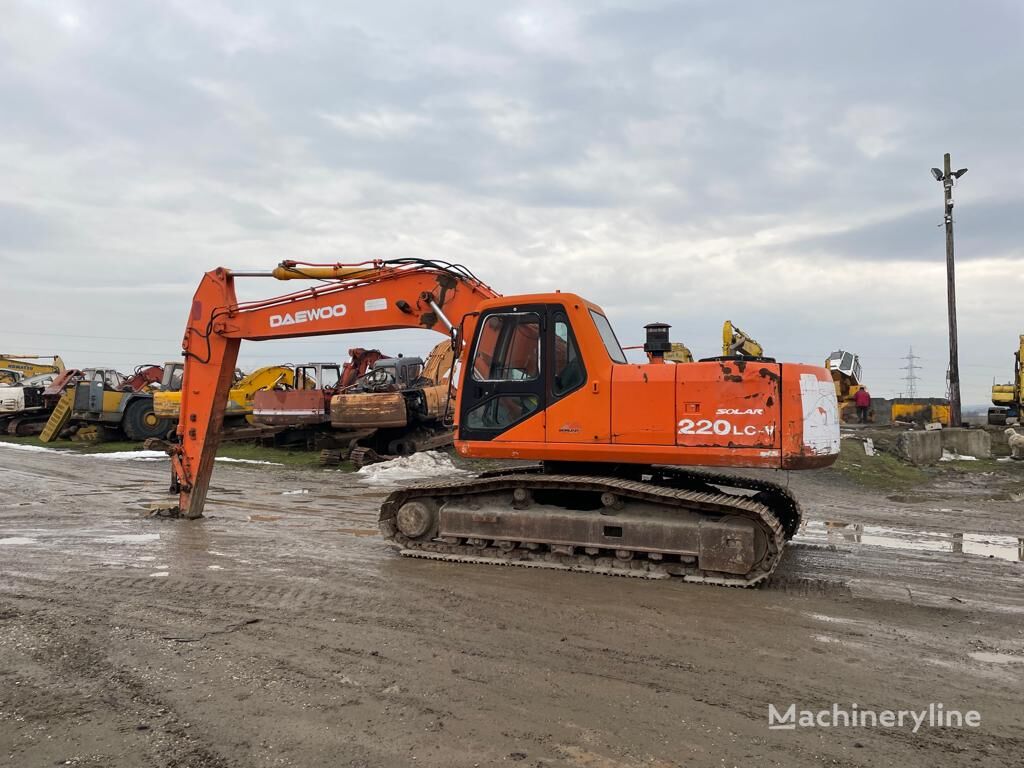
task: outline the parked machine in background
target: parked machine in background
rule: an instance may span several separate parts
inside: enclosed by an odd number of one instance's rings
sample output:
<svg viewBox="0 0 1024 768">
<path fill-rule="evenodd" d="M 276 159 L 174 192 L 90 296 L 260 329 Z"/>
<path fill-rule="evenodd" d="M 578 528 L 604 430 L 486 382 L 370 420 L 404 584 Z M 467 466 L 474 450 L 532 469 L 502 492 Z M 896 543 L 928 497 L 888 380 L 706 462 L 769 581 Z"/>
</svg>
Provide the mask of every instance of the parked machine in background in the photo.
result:
<svg viewBox="0 0 1024 768">
<path fill-rule="evenodd" d="M 371 431 L 357 439 L 346 456 L 359 467 L 392 456 L 400 456 L 452 445 L 449 405 L 454 401 L 454 390 L 449 385 L 454 356 L 451 341 L 447 340 L 435 345 L 425 361 L 417 357 L 384 358 L 374 363 L 371 369 L 353 385 L 331 398 L 331 426 L 338 431 Z M 321 456 L 323 463 L 331 464 L 346 457 L 344 451 L 325 452 Z"/>
<path fill-rule="evenodd" d="M 761 357 L 765 354 L 761 345 L 751 337 L 727 319 L 723 325 L 723 337 L 722 356 Z"/>
<path fill-rule="evenodd" d="M 253 409 L 253 398 L 257 392 L 281 385 L 292 386 L 294 382 L 294 372 L 289 366 L 264 366 L 248 374 L 239 374 L 228 393 L 228 401 L 225 412 L 225 426 L 237 425 L 241 422 L 251 421 Z M 154 393 L 154 413 L 159 418 L 172 420 L 176 424 L 180 413 L 181 393 L 181 384 L 184 366 L 182 362 L 165 363 L 160 390 Z"/>
<path fill-rule="evenodd" d="M 62 360 L 59 355 L 17 355 L 0 353 L 0 384 L 15 384 L 25 378 L 34 377 L 50 373 L 59 373 L 66 369 Z M 52 360 L 49 364 L 34 362 L 39 360 Z"/>
<path fill-rule="evenodd" d="M 795 497 L 780 483 L 733 474 L 736 468 L 812 469 L 832 465 L 840 450 L 836 395 L 830 373 L 821 366 L 736 357 L 679 365 L 629 363 L 602 308 L 577 295 L 561 292 L 502 297 L 462 266 L 407 257 L 352 265 L 285 262 L 272 271 L 235 273 L 222 267 L 205 274 L 188 311 L 183 346 L 187 360 L 177 444 L 169 451 L 178 494 L 175 512 L 185 518 L 201 517 L 214 466 L 224 408 L 241 341 L 426 327 L 451 338 L 456 354 L 456 452 L 463 458 L 534 461 L 538 464 L 447 478 L 395 490 L 381 506 L 380 532 L 404 554 L 440 560 L 523 564 L 596 572 L 618 572 L 732 586 L 753 586 L 766 580 L 778 565 L 786 541 L 799 529 L 801 514 Z M 315 288 L 243 303 L 236 300 L 235 279 L 318 280 Z M 697 472 L 695 466 L 730 468 L 730 473 Z"/>
<path fill-rule="evenodd" d="M 830 371 L 834 384 L 842 421 L 854 421 L 856 416 L 856 408 L 854 402 L 855 395 L 863 387 L 862 368 L 858 355 L 840 349 L 831 353 L 825 362 L 825 367 Z"/>
<path fill-rule="evenodd" d="M 43 397 L 43 392 L 60 374 L 53 371 L 20 379 L 17 383 L 0 385 L 0 432 L 18 436 L 38 434 L 47 420 L 52 407 L 48 407 Z"/>
<path fill-rule="evenodd" d="M 127 439 L 140 441 L 166 436 L 173 427 L 173 421 L 157 417 L 154 412 L 152 392 L 163 378 L 163 367 L 159 365 L 138 366 L 130 377 L 110 368 L 89 368 L 77 371 L 63 381 L 59 379 L 44 392 L 44 396 L 60 396 L 40 436 L 41 441 L 49 442 L 57 438 L 66 426 L 75 424 L 79 427 L 76 437 L 100 441 L 120 431 Z"/>
<path fill-rule="evenodd" d="M 330 399 L 340 389 L 342 378 L 342 367 L 339 363 L 311 362 L 294 366 L 291 377 L 291 383 L 279 382 L 273 389 L 263 389 L 253 394 L 252 422 L 272 426 L 305 427 L 325 427 L 330 424 Z"/>
<path fill-rule="evenodd" d="M 1024 370 L 1022 370 L 1022 357 L 1024 357 L 1024 335 L 1020 335 L 1018 349 L 1014 354 L 1014 370 L 1012 382 L 1005 384 L 993 384 L 991 392 L 992 407 L 988 410 L 988 423 L 992 425 L 1006 425 L 1009 420 L 1021 421 L 1022 397 L 1024 397 Z"/>
</svg>

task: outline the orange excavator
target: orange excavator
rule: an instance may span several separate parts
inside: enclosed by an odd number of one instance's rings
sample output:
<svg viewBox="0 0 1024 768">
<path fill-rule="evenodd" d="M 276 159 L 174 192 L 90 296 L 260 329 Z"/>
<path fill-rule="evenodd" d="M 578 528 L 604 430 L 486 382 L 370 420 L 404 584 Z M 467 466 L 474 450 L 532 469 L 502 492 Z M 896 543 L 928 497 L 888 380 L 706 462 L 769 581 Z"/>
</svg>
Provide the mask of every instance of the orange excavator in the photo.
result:
<svg viewBox="0 0 1024 768">
<path fill-rule="evenodd" d="M 185 365 L 178 443 L 169 450 L 179 495 L 176 513 L 188 518 L 201 517 L 211 478 L 225 405 L 241 341 L 424 327 L 450 336 L 458 357 L 452 371 L 456 451 L 465 458 L 533 461 L 538 463 L 425 482 L 392 492 L 381 506 L 379 524 L 384 537 L 405 555 L 446 560 L 520 565 L 683 580 L 731 586 L 753 586 L 769 578 L 800 521 L 799 503 L 785 487 L 769 480 L 693 468 L 813 469 L 832 465 L 840 449 L 837 403 L 831 374 L 822 367 L 755 357 L 718 357 L 684 365 L 664 365 L 663 355 L 672 349 L 664 324 L 648 330 L 648 364 L 629 364 L 602 308 L 577 295 L 559 292 L 503 297 L 461 266 L 433 260 L 400 259 L 349 265 L 285 261 L 270 272 L 242 272 L 219 268 L 206 273 L 193 299 L 183 341 Z M 237 302 L 234 282 L 241 278 L 318 281 L 311 288 L 259 301 Z"/>
</svg>

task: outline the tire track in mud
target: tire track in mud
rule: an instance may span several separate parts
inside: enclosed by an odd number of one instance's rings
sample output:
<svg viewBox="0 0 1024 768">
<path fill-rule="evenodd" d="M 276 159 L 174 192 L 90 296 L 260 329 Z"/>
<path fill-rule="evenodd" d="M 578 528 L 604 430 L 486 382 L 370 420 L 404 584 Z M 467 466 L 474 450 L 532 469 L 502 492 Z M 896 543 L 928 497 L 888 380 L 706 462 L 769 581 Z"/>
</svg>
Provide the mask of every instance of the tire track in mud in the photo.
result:
<svg viewBox="0 0 1024 768">
<path fill-rule="evenodd" d="M 38 720 L 63 722 L 67 728 L 78 728 L 83 719 L 87 721 L 99 715 L 113 722 L 108 727 L 119 734 L 134 734 L 127 751 L 140 756 L 139 764 L 204 768 L 230 768 L 238 763 L 221 755 L 213 744 L 206 742 L 179 712 L 134 668 L 112 661 L 109 650 L 119 642 L 100 621 L 84 619 L 91 631 L 85 633 L 75 630 L 79 623 L 52 616 L 46 604 L 28 609 L 3 609 L 17 614 L 17 627 L 21 635 L 17 643 L 12 642 L 7 623 L 0 622 L 0 644 L 17 646 L 15 652 L 30 660 L 32 666 L 19 665 L 19 677 L 28 677 L 30 681 L 18 680 L 17 695 L 5 694 L 6 706 L 23 713 L 30 712 Z M 132 758 L 128 755 L 93 754 L 75 760 L 76 764 L 106 765 L 109 758 Z M 122 749 L 129 739 L 122 736 Z"/>
</svg>

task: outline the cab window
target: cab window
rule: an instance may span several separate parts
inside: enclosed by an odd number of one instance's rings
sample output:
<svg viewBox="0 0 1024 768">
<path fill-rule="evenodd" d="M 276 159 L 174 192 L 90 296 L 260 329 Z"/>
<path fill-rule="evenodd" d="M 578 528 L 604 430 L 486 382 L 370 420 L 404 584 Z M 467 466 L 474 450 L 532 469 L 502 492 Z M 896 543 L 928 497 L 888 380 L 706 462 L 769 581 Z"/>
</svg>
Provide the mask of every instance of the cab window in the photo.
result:
<svg viewBox="0 0 1024 768">
<path fill-rule="evenodd" d="M 473 379 L 479 381 L 530 381 L 540 376 L 540 319 L 537 313 L 491 314 L 483 321 L 473 359 Z"/>
<path fill-rule="evenodd" d="M 327 389 L 336 388 L 340 381 L 340 373 L 338 368 L 334 367 L 326 367 L 321 370 L 322 380 L 322 388 Z"/>
<path fill-rule="evenodd" d="M 584 383 L 586 376 L 579 350 L 571 331 L 567 316 L 559 312 L 554 318 L 554 371 L 552 383 L 552 391 L 555 396 L 562 396 L 577 388 Z"/>
<path fill-rule="evenodd" d="M 593 310 L 589 310 L 608 353 L 613 362 L 618 363 L 626 363 L 627 361 L 625 354 L 620 345 L 609 322 L 605 316 Z"/>
</svg>

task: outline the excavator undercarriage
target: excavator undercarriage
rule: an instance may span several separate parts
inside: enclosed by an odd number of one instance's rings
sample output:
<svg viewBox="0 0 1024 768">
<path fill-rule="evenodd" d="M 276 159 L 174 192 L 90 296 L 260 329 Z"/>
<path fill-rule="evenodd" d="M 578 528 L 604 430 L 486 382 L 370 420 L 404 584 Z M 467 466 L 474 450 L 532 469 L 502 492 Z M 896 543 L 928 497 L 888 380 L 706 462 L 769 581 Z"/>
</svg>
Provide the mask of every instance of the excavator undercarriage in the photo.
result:
<svg viewBox="0 0 1024 768">
<path fill-rule="evenodd" d="M 473 478 L 422 483 L 393 492 L 381 507 L 380 524 L 381 533 L 406 556 L 453 561 L 550 568 L 649 578 L 678 578 L 684 581 L 739 587 L 755 586 L 769 577 L 779 562 L 785 541 L 800 527 L 799 503 L 784 487 L 766 480 L 658 466 L 640 468 L 631 466 L 617 478 L 607 465 L 571 466 L 549 465 L 488 472 Z M 561 474 L 563 469 L 586 473 Z"/>
</svg>

